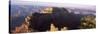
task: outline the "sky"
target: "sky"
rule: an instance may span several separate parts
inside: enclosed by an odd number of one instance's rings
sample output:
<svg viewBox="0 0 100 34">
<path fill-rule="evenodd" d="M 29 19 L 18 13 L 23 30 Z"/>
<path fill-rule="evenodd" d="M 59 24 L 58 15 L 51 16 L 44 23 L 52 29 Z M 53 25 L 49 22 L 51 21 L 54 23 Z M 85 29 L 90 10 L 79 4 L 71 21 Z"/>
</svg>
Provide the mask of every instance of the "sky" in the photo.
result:
<svg viewBox="0 0 100 34">
<path fill-rule="evenodd" d="M 62 3 L 50 2 L 41 2 L 33 1 L 29 1 L 17 0 L 11 0 L 11 4 L 14 5 L 36 5 L 43 6 L 47 6 L 60 7 L 70 7 L 79 8 L 92 10 L 96 10 L 96 5 L 93 5 L 89 4 L 91 5 L 87 4 L 81 4 L 69 3 Z"/>
</svg>

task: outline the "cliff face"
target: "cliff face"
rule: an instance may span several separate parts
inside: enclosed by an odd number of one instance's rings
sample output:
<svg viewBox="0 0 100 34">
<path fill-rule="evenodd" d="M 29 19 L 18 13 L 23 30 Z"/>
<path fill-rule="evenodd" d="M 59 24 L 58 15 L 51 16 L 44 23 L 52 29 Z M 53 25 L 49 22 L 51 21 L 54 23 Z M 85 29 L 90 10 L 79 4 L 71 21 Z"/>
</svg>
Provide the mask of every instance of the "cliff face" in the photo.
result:
<svg viewBox="0 0 100 34">
<path fill-rule="evenodd" d="M 60 29 L 62 28 L 66 29 L 66 27 L 69 27 L 67 29 L 72 30 L 73 29 L 80 29 L 78 28 L 80 24 L 80 22 L 82 15 L 77 15 L 69 13 L 68 12 L 68 11 L 63 8 L 58 8 L 54 7 L 52 12 L 54 13 L 48 14 L 44 13 L 46 14 L 42 13 L 34 13 L 33 16 L 32 20 L 30 22 L 31 25 L 29 27 L 35 30 L 40 31 L 45 31 L 50 30 L 50 25 L 51 23 L 55 25 L 54 26 L 58 28 L 58 30 L 62 30 Z"/>
<path fill-rule="evenodd" d="M 22 33 L 27 32 L 31 32 L 31 29 L 29 27 L 30 23 L 29 22 L 31 18 L 31 16 L 27 16 L 24 21 L 21 25 L 22 26 L 18 26 L 14 28 L 16 29 L 10 32 L 15 33 Z"/>
</svg>

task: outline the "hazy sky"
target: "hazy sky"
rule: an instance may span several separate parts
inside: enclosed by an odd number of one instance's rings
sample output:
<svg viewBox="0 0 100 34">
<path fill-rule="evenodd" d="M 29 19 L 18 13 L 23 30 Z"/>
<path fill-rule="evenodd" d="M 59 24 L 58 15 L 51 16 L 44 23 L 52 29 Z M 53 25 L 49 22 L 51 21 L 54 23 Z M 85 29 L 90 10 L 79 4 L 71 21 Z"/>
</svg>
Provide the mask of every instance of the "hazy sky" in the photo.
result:
<svg viewBox="0 0 100 34">
<path fill-rule="evenodd" d="M 68 3 L 57 3 L 45 2 L 39 2 L 27 1 L 11 1 L 11 4 L 15 5 L 13 4 L 18 5 L 36 5 L 43 6 L 47 6 L 60 7 L 70 7 L 79 8 L 92 10 L 96 10 L 96 6 L 94 5 L 86 5 L 80 4 Z"/>
</svg>

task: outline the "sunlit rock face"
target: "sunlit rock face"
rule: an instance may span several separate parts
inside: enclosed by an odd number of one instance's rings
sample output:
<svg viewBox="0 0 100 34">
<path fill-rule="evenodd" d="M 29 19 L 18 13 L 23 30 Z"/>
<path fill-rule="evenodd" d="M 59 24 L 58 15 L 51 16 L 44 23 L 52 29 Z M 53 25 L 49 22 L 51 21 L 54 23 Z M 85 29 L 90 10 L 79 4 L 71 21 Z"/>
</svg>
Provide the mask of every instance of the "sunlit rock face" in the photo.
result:
<svg viewBox="0 0 100 34">
<path fill-rule="evenodd" d="M 81 23 L 80 27 L 81 29 L 85 29 L 96 28 L 96 22 L 95 18 L 96 20 L 95 16 L 91 16 L 87 15 L 89 16 L 85 16 L 81 19 Z"/>
<path fill-rule="evenodd" d="M 53 9 L 52 7 L 47 7 L 49 8 L 44 8 L 44 9 L 39 12 L 41 13 L 46 13 L 51 14 Z"/>
<path fill-rule="evenodd" d="M 58 28 L 54 26 L 56 25 L 52 24 L 50 26 L 50 30 L 51 32 L 58 31 Z"/>
</svg>

